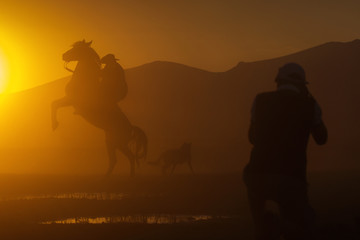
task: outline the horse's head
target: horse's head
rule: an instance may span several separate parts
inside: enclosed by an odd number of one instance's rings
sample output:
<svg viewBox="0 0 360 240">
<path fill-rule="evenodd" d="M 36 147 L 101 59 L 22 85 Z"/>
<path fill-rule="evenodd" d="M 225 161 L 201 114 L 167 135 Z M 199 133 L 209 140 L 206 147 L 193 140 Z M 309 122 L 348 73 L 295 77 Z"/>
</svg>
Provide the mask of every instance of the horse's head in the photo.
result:
<svg viewBox="0 0 360 240">
<path fill-rule="evenodd" d="M 74 43 L 72 46 L 72 48 L 63 54 L 63 60 L 66 62 L 74 61 L 78 61 L 90 59 L 94 59 L 95 61 L 99 63 L 100 59 L 98 55 L 91 47 L 92 41 L 88 42 L 87 43 L 84 39 L 83 41 L 79 41 Z"/>
</svg>

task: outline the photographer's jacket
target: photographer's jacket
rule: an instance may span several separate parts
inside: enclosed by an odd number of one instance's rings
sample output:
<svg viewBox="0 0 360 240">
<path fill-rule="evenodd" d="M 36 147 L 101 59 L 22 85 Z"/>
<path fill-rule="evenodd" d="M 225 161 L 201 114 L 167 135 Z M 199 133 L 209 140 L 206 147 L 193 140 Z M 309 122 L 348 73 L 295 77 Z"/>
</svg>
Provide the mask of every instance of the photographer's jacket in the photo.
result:
<svg viewBox="0 0 360 240">
<path fill-rule="evenodd" d="M 310 134 L 312 134 L 315 140 L 319 144 L 324 144 L 327 139 L 327 132 L 322 120 L 320 108 L 316 102 L 311 96 L 300 94 L 294 86 L 290 85 L 281 85 L 277 91 L 262 93 L 256 96 L 252 109 L 252 116 L 249 137 L 250 141 L 253 145 L 250 161 L 247 167 L 247 171 L 251 173 L 288 175 L 305 180 L 306 176 L 306 150 Z"/>
</svg>

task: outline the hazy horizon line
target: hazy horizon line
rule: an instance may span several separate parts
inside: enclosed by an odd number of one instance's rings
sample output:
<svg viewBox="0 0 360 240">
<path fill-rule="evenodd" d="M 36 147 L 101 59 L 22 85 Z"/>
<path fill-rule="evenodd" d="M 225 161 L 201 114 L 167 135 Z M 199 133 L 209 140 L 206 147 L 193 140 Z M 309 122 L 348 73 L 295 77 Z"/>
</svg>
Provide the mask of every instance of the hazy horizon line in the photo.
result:
<svg viewBox="0 0 360 240">
<path fill-rule="evenodd" d="M 232 69 L 237 67 L 240 63 L 243 64 L 250 64 L 268 61 L 284 58 L 293 55 L 306 51 L 329 44 L 335 44 L 339 43 L 344 44 L 348 44 L 353 42 L 360 41 L 360 39 L 356 38 L 355 40 L 343 42 L 341 41 L 330 41 L 317 45 L 293 52 L 285 55 L 281 55 L 276 57 L 268 58 L 260 60 L 250 61 L 239 61 L 232 67 L 227 70 L 223 71 L 214 71 L 208 70 L 198 67 L 196 67 L 183 63 L 165 60 L 156 60 L 131 67 L 123 69 L 125 70 L 125 71 L 156 63 L 167 63 L 179 65 L 211 73 L 224 73 L 229 71 Z M 41 87 L 51 83 L 65 79 L 71 77 L 71 74 L 66 76 L 55 79 L 29 88 L 19 90 L 11 91 L 7 91 L 5 90 L 4 92 L 0 93 L 0 97 L 8 95 L 17 94 L 31 90 L 35 88 Z"/>
</svg>

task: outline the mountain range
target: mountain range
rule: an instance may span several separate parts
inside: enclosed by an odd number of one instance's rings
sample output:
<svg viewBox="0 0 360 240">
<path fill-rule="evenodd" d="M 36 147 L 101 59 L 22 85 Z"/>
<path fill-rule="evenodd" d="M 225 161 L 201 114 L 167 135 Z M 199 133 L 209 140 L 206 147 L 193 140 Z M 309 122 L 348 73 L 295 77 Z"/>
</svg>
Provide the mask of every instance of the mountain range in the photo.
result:
<svg viewBox="0 0 360 240">
<path fill-rule="evenodd" d="M 164 150 L 180 147 L 183 142 L 192 142 L 194 171 L 200 173 L 240 172 L 248 161 L 251 146 L 247 139 L 251 105 L 256 95 L 261 92 L 274 90 L 276 86 L 274 80 L 278 70 L 284 63 L 293 62 L 301 64 L 305 69 L 310 91 L 323 109 L 323 118 L 329 130 L 329 140 L 326 145 L 318 147 L 310 140 L 308 170 L 349 170 L 359 169 L 359 155 L 357 138 L 360 134 L 359 122 L 360 118 L 358 107 L 360 102 L 358 91 L 360 84 L 360 39 L 349 42 L 331 42 L 289 55 L 277 58 L 253 62 L 241 62 L 226 72 L 211 72 L 172 62 L 157 61 L 125 70 L 129 91 L 127 96 L 119 105 L 133 124 L 142 128 L 147 134 L 149 141 L 148 161 L 155 161 Z M 102 173 L 106 171 L 107 163 L 103 132 L 89 124 L 78 115 L 74 114 L 74 109 L 70 107 L 59 110 L 60 127 L 55 131 L 51 131 L 50 112 L 50 105 L 52 101 L 63 96 L 65 86 L 71 77 L 67 77 L 21 92 L 0 96 L 0 131 L 2 140 L 0 146 L 0 167 L 3 173 L 40 173 L 45 174 L 62 173 L 75 174 Z M 129 170 L 128 162 L 120 153 L 116 173 L 127 174 Z M 159 171 L 144 162 L 138 172 L 142 174 Z M 177 171 L 185 173 L 189 170 L 181 165 Z"/>
</svg>

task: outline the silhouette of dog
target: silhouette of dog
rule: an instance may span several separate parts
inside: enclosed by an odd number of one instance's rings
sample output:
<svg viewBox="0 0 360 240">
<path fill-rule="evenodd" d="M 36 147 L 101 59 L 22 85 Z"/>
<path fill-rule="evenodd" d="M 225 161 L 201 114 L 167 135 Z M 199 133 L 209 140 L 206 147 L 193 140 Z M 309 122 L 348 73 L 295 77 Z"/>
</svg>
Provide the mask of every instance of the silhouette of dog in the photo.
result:
<svg viewBox="0 0 360 240">
<path fill-rule="evenodd" d="M 171 168 L 170 175 L 173 174 L 174 171 L 177 165 L 187 163 L 192 173 L 194 173 L 191 163 L 191 158 L 192 160 L 191 153 L 191 143 L 184 143 L 180 148 L 176 149 L 167 150 L 161 154 L 157 161 L 153 162 L 148 162 L 150 165 L 159 166 L 163 169 L 162 170 L 163 175 L 166 175 L 169 168 Z"/>
</svg>

